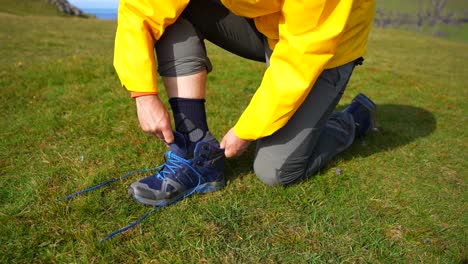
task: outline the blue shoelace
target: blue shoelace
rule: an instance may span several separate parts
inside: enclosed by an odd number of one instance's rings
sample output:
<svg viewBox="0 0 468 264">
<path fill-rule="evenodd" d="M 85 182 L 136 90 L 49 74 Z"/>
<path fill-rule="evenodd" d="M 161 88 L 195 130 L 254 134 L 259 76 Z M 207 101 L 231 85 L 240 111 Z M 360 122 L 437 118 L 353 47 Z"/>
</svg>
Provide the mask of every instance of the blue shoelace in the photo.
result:
<svg viewBox="0 0 468 264">
<path fill-rule="evenodd" d="M 182 168 L 183 164 L 193 171 L 198 177 L 198 182 L 194 189 L 190 192 L 186 194 L 181 198 L 171 202 L 163 203 L 158 206 L 155 206 L 137 220 L 130 224 L 122 228 L 111 233 L 105 237 L 100 241 L 102 243 L 109 239 L 134 227 L 144 220 L 152 213 L 160 208 L 168 206 L 189 196 L 196 192 L 201 183 L 201 174 L 192 167 L 189 161 L 176 155 L 176 154 L 169 150 L 166 154 L 166 160 L 165 164 L 156 167 L 144 169 L 136 170 L 127 173 L 119 177 L 108 180 L 104 182 L 83 190 L 73 193 L 62 198 L 56 200 L 56 202 L 59 202 L 67 200 L 79 195 L 89 192 L 110 184 L 128 177 L 128 176 L 139 173 L 143 173 L 151 171 L 158 170 L 164 167 L 164 169 L 160 170 L 155 176 L 161 180 L 165 180 L 167 175 L 171 173 L 175 173 L 176 169 Z"/>
<path fill-rule="evenodd" d="M 156 175 L 158 179 L 165 180 L 167 176 L 173 173 L 177 173 L 176 172 L 177 169 L 182 168 L 182 164 L 185 164 L 189 168 L 198 176 L 199 180 L 197 187 L 200 185 L 201 175 L 191 166 L 190 161 L 180 157 L 171 151 L 170 151 L 166 153 L 167 159 L 165 165 L 165 169 L 157 173 Z"/>
</svg>

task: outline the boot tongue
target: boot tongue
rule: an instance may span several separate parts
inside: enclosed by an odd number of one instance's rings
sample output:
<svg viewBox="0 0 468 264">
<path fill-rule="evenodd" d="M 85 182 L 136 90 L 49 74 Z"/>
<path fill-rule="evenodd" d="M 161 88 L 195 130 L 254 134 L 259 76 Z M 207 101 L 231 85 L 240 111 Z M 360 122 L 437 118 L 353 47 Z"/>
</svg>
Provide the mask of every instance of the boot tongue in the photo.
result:
<svg viewBox="0 0 468 264">
<path fill-rule="evenodd" d="M 184 135 L 176 131 L 174 131 L 174 142 L 170 144 L 170 151 L 171 151 L 178 156 L 183 158 L 185 159 L 189 159 L 188 147 L 189 141 Z"/>
</svg>

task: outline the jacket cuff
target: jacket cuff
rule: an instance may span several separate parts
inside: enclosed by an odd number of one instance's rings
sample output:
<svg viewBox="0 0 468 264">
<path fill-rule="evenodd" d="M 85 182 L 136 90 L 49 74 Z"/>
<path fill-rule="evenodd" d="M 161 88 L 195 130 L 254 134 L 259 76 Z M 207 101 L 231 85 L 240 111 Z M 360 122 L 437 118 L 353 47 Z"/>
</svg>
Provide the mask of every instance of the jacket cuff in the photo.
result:
<svg viewBox="0 0 468 264">
<path fill-rule="evenodd" d="M 131 91 L 131 98 L 136 98 L 141 96 L 152 95 L 157 95 L 157 92 L 139 92 Z"/>
</svg>

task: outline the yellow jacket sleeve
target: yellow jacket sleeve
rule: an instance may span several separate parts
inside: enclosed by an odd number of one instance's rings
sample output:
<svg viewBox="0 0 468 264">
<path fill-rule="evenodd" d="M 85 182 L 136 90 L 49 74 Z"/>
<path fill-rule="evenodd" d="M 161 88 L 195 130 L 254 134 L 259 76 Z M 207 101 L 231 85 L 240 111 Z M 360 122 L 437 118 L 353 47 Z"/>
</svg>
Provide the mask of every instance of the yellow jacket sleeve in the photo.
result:
<svg viewBox="0 0 468 264">
<path fill-rule="evenodd" d="M 234 131 L 241 139 L 253 140 L 270 135 L 286 124 L 305 99 L 317 79 L 327 64 L 334 55 L 352 8 L 353 0 L 317 0 L 311 1 L 285 0 L 281 9 L 278 28 L 279 34 L 279 39 L 270 58 L 270 65 L 265 73 L 261 84 L 247 107 L 234 127 Z"/>
<path fill-rule="evenodd" d="M 130 91 L 141 92 L 157 92 L 157 80 L 154 47 L 155 42 L 160 38 L 166 27 L 174 23 L 187 5 L 190 0 L 172 0 L 168 1 L 150 0 L 120 0 L 118 15 L 118 25 L 116 34 L 114 54 L 114 65 L 123 86 Z"/>
</svg>

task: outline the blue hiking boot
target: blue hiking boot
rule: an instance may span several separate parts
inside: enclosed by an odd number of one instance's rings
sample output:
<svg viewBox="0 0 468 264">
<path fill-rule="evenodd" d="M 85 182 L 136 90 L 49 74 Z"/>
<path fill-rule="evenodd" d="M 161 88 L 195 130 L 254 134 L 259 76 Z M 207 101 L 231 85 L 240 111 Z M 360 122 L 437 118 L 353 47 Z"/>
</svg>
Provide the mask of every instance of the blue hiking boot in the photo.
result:
<svg viewBox="0 0 468 264">
<path fill-rule="evenodd" d="M 375 121 L 376 105 L 367 97 L 363 94 L 358 94 L 352 101 L 350 105 L 343 110 L 344 111 L 349 113 L 353 116 L 356 127 L 355 134 L 357 138 L 363 137 L 370 133 L 375 127 Z"/>
<path fill-rule="evenodd" d="M 208 132 L 206 136 L 196 144 L 195 149 L 193 153 L 188 153 L 187 149 L 189 140 L 178 132 L 174 132 L 175 141 L 170 145 L 170 149 L 166 154 L 166 161 L 161 170 L 157 173 L 141 180 L 131 184 L 128 189 L 128 193 L 139 202 L 146 205 L 157 206 L 161 206 L 168 205 L 184 198 L 194 193 L 204 193 L 213 192 L 223 188 L 225 184 L 225 180 L 223 172 L 224 168 L 224 150 L 220 149 L 218 141 Z"/>
</svg>

